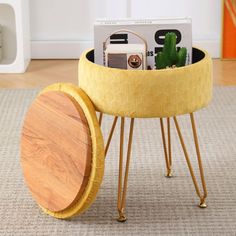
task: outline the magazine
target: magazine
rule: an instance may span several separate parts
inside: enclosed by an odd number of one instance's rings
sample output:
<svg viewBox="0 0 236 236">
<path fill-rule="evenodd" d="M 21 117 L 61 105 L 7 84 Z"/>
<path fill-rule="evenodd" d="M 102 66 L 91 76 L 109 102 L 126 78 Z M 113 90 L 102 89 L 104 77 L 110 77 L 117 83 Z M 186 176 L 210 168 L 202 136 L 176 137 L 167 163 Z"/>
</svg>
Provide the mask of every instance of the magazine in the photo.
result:
<svg viewBox="0 0 236 236">
<path fill-rule="evenodd" d="M 133 44 L 142 43 L 139 39 L 132 34 L 127 32 L 121 32 L 112 35 L 112 33 L 118 30 L 123 29 L 130 30 L 136 33 L 145 39 L 147 43 L 147 68 L 152 69 L 156 69 L 155 64 L 155 58 L 158 52 L 162 51 L 164 45 L 165 35 L 168 33 L 176 33 L 176 44 L 177 50 L 183 47 L 187 49 L 186 64 L 191 64 L 192 60 L 192 25 L 191 18 L 165 18 L 161 19 L 99 19 L 95 21 L 94 28 L 94 37 L 95 59 L 95 63 L 106 66 L 105 55 L 105 40 L 110 36 L 107 44 Z"/>
</svg>

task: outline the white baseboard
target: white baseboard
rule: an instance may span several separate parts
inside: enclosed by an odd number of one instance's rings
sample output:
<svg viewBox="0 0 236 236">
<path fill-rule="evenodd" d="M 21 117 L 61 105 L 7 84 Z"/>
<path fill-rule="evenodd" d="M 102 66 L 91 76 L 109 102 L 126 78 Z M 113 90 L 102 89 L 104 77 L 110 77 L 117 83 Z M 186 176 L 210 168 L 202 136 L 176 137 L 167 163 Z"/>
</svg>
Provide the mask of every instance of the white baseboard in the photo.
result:
<svg viewBox="0 0 236 236">
<path fill-rule="evenodd" d="M 31 41 L 31 53 L 32 59 L 78 59 L 83 51 L 85 50 L 93 47 L 93 42 L 91 41 Z M 219 40 L 199 40 L 193 42 L 193 45 L 199 47 L 208 51 L 213 58 L 219 58 L 220 54 L 220 44 Z"/>
<path fill-rule="evenodd" d="M 93 42 L 91 41 L 31 41 L 31 55 L 32 59 L 78 59 L 83 51 L 90 48 L 93 48 Z"/>
</svg>

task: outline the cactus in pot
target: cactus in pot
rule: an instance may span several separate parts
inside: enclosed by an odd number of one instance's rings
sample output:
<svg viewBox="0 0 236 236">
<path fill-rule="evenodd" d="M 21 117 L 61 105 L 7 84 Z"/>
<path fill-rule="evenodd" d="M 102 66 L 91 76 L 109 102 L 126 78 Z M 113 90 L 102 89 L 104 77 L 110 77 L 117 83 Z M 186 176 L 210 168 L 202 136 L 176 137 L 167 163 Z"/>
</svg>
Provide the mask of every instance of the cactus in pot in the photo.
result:
<svg viewBox="0 0 236 236">
<path fill-rule="evenodd" d="M 184 66 L 186 62 L 187 53 L 187 49 L 183 47 L 178 51 L 176 48 L 176 34 L 174 33 L 167 33 L 165 36 L 165 40 L 163 50 L 157 54 L 155 58 L 156 64 L 156 69 L 158 69 L 171 68 Z"/>
</svg>

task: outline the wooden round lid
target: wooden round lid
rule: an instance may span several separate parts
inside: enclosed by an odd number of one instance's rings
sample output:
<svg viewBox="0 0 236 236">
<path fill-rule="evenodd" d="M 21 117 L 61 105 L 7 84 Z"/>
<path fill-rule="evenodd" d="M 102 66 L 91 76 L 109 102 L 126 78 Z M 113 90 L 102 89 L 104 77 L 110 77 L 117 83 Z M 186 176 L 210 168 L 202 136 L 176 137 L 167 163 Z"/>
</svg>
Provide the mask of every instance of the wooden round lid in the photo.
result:
<svg viewBox="0 0 236 236">
<path fill-rule="evenodd" d="M 23 127 L 21 141 L 21 161 L 24 174 L 25 180 L 34 198 L 42 207 L 54 212 L 58 212 L 66 209 L 72 206 L 80 198 L 84 191 L 88 182 L 91 173 L 92 151 L 92 144 L 89 126 L 83 111 L 78 103 L 72 96 L 60 91 L 49 91 L 38 96 L 31 106 L 27 113 Z"/>
</svg>

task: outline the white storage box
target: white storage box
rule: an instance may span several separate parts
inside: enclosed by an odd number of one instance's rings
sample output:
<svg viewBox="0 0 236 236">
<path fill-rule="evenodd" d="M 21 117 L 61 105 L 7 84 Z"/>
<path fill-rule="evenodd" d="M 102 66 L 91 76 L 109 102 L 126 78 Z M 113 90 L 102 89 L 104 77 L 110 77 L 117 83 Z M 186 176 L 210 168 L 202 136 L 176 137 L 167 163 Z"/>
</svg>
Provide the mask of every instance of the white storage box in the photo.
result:
<svg viewBox="0 0 236 236">
<path fill-rule="evenodd" d="M 0 0 L 0 23 L 2 26 L 2 59 L 0 62 L 0 73 L 24 73 L 30 61 L 30 41 L 29 18 L 29 4 L 28 0 Z"/>
<path fill-rule="evenodd" d="M 2 27 L 0 24 L 0 61 L 1 63 L 2 55 Z"/>
</svg>

